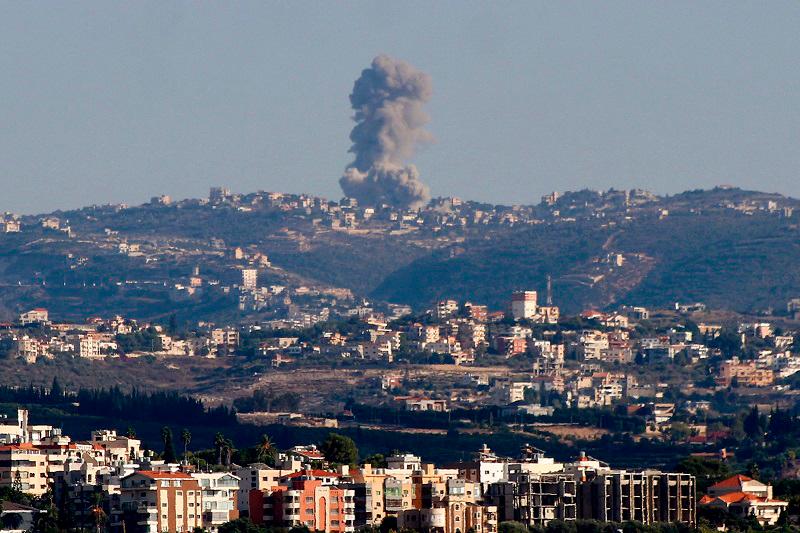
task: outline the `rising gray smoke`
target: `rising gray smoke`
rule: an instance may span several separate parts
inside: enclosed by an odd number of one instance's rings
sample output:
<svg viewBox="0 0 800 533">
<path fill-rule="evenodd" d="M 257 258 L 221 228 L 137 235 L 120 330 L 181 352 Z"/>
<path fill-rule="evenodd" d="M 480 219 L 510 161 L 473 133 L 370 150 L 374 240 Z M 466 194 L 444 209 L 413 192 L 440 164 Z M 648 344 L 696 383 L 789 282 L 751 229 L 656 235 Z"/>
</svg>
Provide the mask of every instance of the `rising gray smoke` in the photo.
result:
<svg viewBox="0 0 800 533">
<path fill-rule="evenodd" d="M 348 166 L 340 180 L 344 194 L 368 205 L 377 205 L 384 203 L 400 207 L 416 208 L 426 204 L 430 196 L 428 187 L 419 180 L 419 174 L 415 166 L 405 162 L 413 155 L 417 145 L 432 141 L 432 135 L 423 128 L 430 118 L 422 108 L 431 96 L 431 77 L 407 63 L 382 54 L 373 60 L 370 68 L 364 70 L 356 81 L 350 98 L 356 124 L 350 135 L 352 145 L 350 152 L 355 154 L 355 160 Z"/>
</svg>

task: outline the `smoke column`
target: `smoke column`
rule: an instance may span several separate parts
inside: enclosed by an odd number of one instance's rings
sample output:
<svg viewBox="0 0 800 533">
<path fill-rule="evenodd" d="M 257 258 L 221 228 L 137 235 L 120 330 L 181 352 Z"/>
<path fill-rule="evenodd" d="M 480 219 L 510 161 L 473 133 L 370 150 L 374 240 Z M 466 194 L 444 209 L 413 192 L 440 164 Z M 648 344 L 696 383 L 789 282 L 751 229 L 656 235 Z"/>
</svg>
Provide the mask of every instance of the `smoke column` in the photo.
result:
<svg viewBox="0 0 800 533">
<path fill-rule="evenodd" d="M 356 81 L 350 99 L 356 124 L 350 135 L 352 146 L 349 151 L 355 155 L 354 161 L 348 166 L 340 180 L 340 184 L 345 195 L 368 205 L 388 204 L 399 207 L 417 208 L 426 204 L 430 196 L 428 188 L 419 178 L 419 173 L 415 165 L 405 163 L 414 153 L 416 145 L 433 141 L 431 134 L 422 128 L 431 120 L 422 107 L 430 98 L 432 90 L 430 76 L 416 69 L 408 63 L 380 54 L 372 62 L 371 67 L 364 70 Z"/>
</svg>

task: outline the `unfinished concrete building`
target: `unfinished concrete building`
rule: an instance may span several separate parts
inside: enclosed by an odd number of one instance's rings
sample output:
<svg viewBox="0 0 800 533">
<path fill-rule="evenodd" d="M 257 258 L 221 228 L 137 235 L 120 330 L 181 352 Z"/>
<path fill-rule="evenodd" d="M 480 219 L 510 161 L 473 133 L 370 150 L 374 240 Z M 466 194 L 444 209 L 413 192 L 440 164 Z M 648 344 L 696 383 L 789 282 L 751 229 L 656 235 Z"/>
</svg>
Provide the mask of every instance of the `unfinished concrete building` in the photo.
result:
<svg viewBox="0 0 800 533">
<path fill-rule="evenodd" d="M 613 471 L 598 474 L 593 479 L 581 482 L 578 489 L 578 518 L 620 522 L 629 521 L 637 521 L 647 524 L 662 522 L 680 522 L 694 525 L 696 520 L 695 477 L 687 474 L 651 471 L 635 472 Z"/>
<path fill-rule="evenodd" d="M 490 484 L 485 499 L 498 508 L 499 521 L 513 520 L 528 525 L 545 525 L 552 520 L 575 520 L 577 516 L 577 500 L 576 483 L 573 476 L 564 474 L 533 474 L 521 473 L 510 477 L 511 481 Z"/>
</svg>

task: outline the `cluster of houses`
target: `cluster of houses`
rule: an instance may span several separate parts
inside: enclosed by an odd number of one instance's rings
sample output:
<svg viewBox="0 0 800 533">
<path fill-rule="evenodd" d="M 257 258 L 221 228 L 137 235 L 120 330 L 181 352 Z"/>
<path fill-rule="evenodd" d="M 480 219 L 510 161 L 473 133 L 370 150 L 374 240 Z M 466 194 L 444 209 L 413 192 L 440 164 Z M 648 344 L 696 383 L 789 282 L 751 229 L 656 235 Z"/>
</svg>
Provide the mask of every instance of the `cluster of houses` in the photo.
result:
<svg viewBox="0 0 800 533">
<path fill-rule="evenodd" d="M 299 446 L 275 455 L 270 464 L 229 465 L 206 472 L 187 462 L 168 464 L 143 451 L 140 440 L 108 430 L 92 431 L 89 441 L 74 440 L 51 426 L 29 424 L 27 412 L 19 410 L 15 419 L 0 420 L 0 487 L 10 487 L 37 497 L 53 491 L 54 501 L 67 510 L 79 527 L 95 527 L 98 513 L 103 513 L 108 530 L 132 532 L 189 531 L 199 527 L 213 532 L 228 521 L 244 516 L 257 524 L 289 527 L 306 525 L 310 530 L 342 533 L 381 523 L 386 517 L 396 518 L 399 528 L 455 533 L 461 531 L 496 532 L 500 522 L 517 521 L 531 525 L 543 525 L 552 520 L 594 519 L 604 521 L 677 522 L 696 523 L 695 478 L 689 474 L 617 469 L 584 454 L 564 464 L 527 445 L 516 458 L 499 457 L 484 445 L 471 460 L 456 461 L 446 465 L 430 464 L 411 454 L 390 455 L 383 464 L 331 465 L 314 445 Z M 701 501 L 701 505 L 729 505 L 749 513 L 748 502 L 758 510 L 756 516 L 765 523 L 773 523 L 786 503 L 771 499 L 770 489 L 744 477 L 738 500 L 720 484 Z"/>
<path fill-rule="evenodd" d="M 392 518 L 397 520 L 397 528 L 452 533 L 471 530 L 487 533 L 496 532 L 501 522 L 516 521 L 528 525 L 545 525 L 554 520 L 637 521 L 646 524 L 664 522 L 696 524 L 698 505 L 724 509 L 740 517 L 754 516 L 762 525 L 775 524 L 789 503 L 773 498 L 771 487 L 741 474 L 717 483 L 697 502 L 694 476 L 683 473 L 619 469 L 581 453 L 574 461 L 562 463 L 527 444 L 515 458 L 500 457 L 484 445 L 472 458 L 441 465 L 427 463 L 411 453 L 388 456 L 383 464 L 339 465 L 329 463 L 315 445 L 297 446 L 284 452 L 270 454 L 270 464 L 227 465 L 206 471 L 189 462 L 166 463 L 143 451 L 141 440 L 109 430 L 92 431 L 89 441 L 74 440 L 51 426 L 30 424 L 26 410 L 19 410 L 15 419 L 0 419 L 0 487 L 9 487 L 37 497 L 53 491 L 53 497 L 79 527 L 95 528 L 101 513 L 107 530 L 131 532 L 191 531 L 198 527 L 213 532 L 226 522 L 242 517 L 262 525 L 285 527 L 300 526 L 326 533 L 345 533 Z"/>
<path fill-rule="evenodd" d="M 237 328 L 205 325 L 197 335 L 185 338 L 177 338 L 168 334 L 163 325 L 138 322 L 118 316 L 111 319 L 92 318 L 84 323 L 51 322 L 47 308 L 37 308 L 21 313 L 16 323 L 0 323 L 0 339 L 10 339 L 13 344 L 13 354 L 32 364 L 41 358 L 51 359 L 59 354 L 67 354 L 83 358 L 96 359 L 119 355 L 121 351 L 120 338 L 139 335 L 137 348 L 125 353 L 129 356 L 148 354 L 158 354 L 168 356 L 211 356 L 232 354 L 239 345 L 240 334 Z"/>
<path fill-rule="evenodd" d="M 317 338 L 301 340 L 299 332 L 321 318 L 272 319 L 247 326 L 215 325 L 201 322 L 194 331 L 177 336 L 161 326 L 118 317 L 110 319 L 92 319 L 80 324 L 52 322 L 46 309 L 33 309 L 21 314 L 15 323 L 0 324 L 0 339 L 12 340 L 14 354 L 30 362 L 64 353 L 91 359 L 117 355 L 203 356 L 208 357 L 238 354 L 244 337 L 258 334 L 257 343 L 249 342 L 250 355 L 266 359 L 276 368 L 301 360 L 349 360 L 385 366 L 388 370 L 381 388 L 392 392 L 402 380 L 391 368 L 401 361 L 471 365 L 488 355 L 513 366 L 516 358 L 526 358 L 527 370 L 492 374 L 465 372 L 465 383 L 423 396 L 399 396 L 398 403 L 409 410 L 449 410 L 451 405 L 466 407 L 488 403 L 535 415 L 552 413 L 552 397 L 565 407 L 587 408 L 611 406 L 625 401 L 633 405 L 659 405 L 668 386 L 649 379 L 640 384 L 641 369 L 660 363 L 694 364 L 714 357 L 711 386 L 769 387 L 800 370 L 800 359 L 794 345 L 795 335 L 763 322 L 739 324 L 737 341 L 744 347 L 753 346 L 748 357 L 725 358 L 713 342 L 722 334 L 722 325 L 701 323 L 690 329 L 677 319 L 656 333 L 643 333 L 637 326 L 650 318 L 649 309 L 625 305 L 615 312 L 586 311 L 577 316 L 573 326 L 564 325 L 557 305 L 540 305 L 536 290 L 514 291 L 505 311 L 493 311 L 477 303 L 442 300 L 414 320 L 398 320 L 410 310 L 397 305 L 388 316 L 367 305 L 354 306 L 345 316 L 357 318 L 359 326 L 347 333 L 322 327 Z M 243 290 L 258 290 L 257 270 L 245 269 L 242 274 Z M 301 287 L 292 289 L 292 297 L 321 296 L 318 290 Z M 291 299 L 284 287 L 270 286 L 268 291 Z M 676 310 L 697 307 L 676 304 Z M 348 295 L 328 294 L 333 299 Z"/>
</svg>

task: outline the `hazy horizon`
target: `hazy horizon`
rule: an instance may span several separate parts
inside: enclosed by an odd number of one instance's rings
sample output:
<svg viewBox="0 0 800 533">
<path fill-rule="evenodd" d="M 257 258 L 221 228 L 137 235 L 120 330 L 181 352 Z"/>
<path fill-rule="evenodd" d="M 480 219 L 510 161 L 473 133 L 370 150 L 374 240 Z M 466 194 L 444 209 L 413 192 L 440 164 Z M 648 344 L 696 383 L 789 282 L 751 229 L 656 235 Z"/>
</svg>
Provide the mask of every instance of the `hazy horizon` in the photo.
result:
<svg viewBox="0 0 800 533">
<path fill-rule="evenodd" d="M 79 2 L 68 4 L 5 4 L 0 7 L 0 41 L 7 52 L 0 59 L 6 82 L 0 86 L 0 113 L 4 127 L 0 139 L 0 209 L 29 214 L 107 203 L 137 204 L 163 193 L 177 199 L 206 196 L 209 186 L 223 185 L 242 193 L 264 190 L 342 197 L 338 179 L 351 160 L 349 133 L 353 126 L 348 98 L 357 77 L 379 53 L 407 61 L 431 77 L 433 92 L 425 107 L 436 143 L 422 149 L 412 160 L 434 196 L 453 196 L 494 203 L 538 203 L 540 196 L 554 190 L 642 188 L 661 194 L 727 185 L 800 197 L 798 138 L 800 131 L 800 71 L 798 64 L 800 4 L 779 1 L 765 6 L 746 3 L 509 3 L 437 2 L 318 4 L 311 3 L 198 5 L 186 2 L 121 4 Z"/>
</svg>

